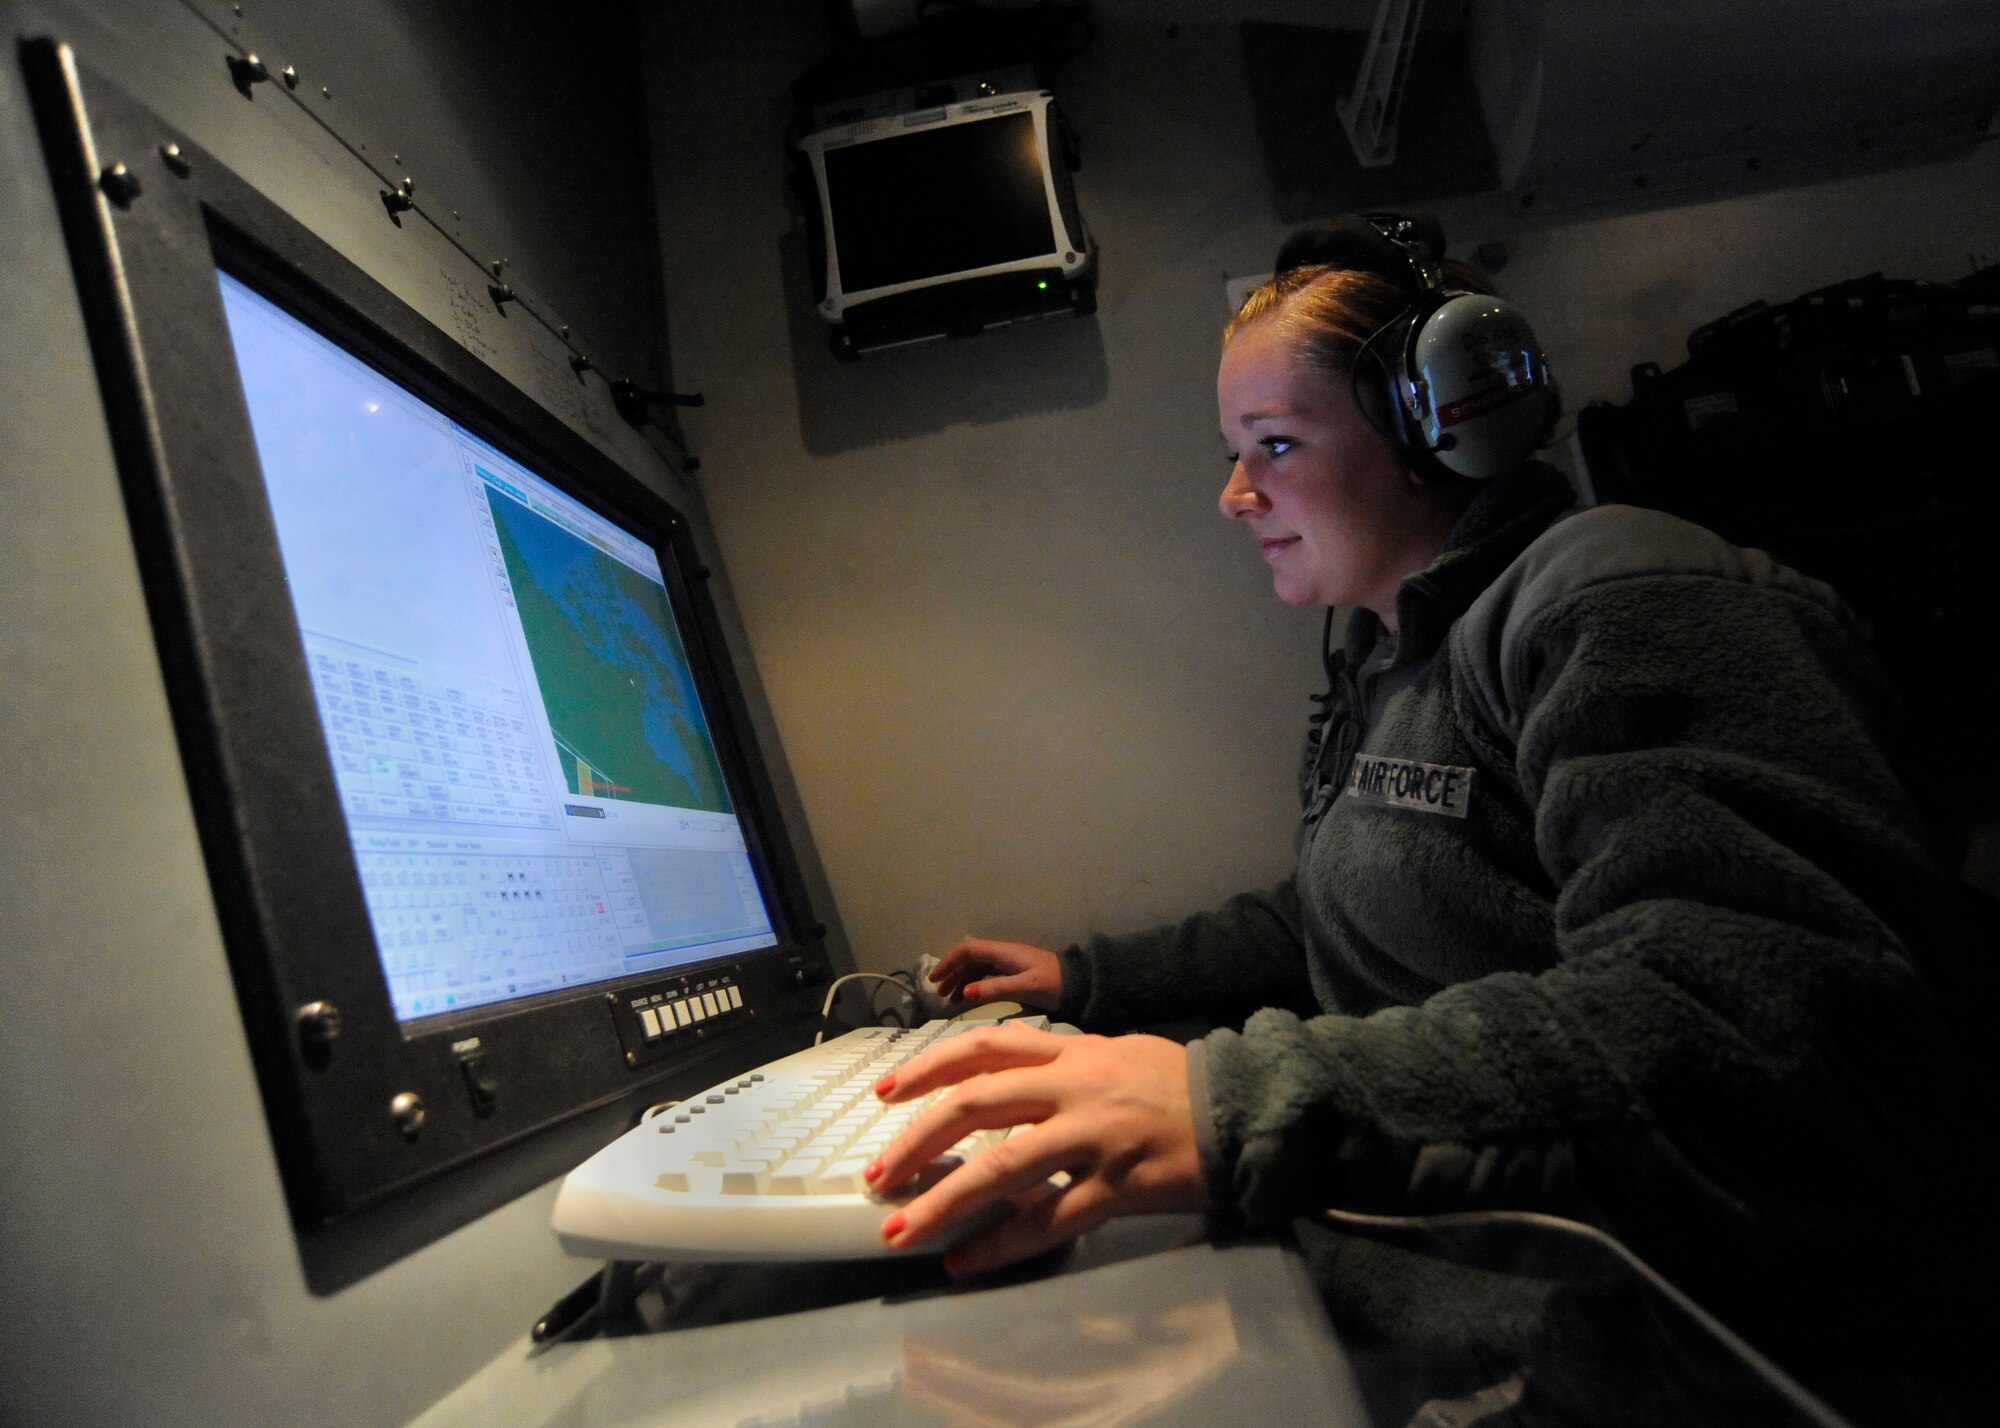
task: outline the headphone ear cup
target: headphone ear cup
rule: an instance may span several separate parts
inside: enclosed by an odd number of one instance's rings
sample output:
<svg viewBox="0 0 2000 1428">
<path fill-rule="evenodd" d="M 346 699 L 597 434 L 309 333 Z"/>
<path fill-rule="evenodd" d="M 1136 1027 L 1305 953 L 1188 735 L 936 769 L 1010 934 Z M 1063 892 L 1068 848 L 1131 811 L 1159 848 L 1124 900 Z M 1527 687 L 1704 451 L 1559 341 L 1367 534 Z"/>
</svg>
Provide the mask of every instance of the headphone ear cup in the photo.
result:
<svg viewBox="0 0 2000 1428">
<path fill-rule="evenodd" d="M 1528 458 L 1546 436 L 1552 391 L 1545 357 L 1526 318 L 1506 300 L 1480 294 L 1454 294 L 1433 307 L 1412 331 L 1405 348 L 1404 370 L 1421 399 L 1412 415 L 1420 446 L 1445 468 L 1467 478 L 1484 479 L 1504 474 Z"/>
<path fill-rule="evenodd" d="M 1386 430 L 1378 428 L 1379 432 L 1406 453 L 1418 445 L 1420 438 L 1410 419 L 1399 362 L 1378 349 L 1370 353 L 1374 371 L 1371 387 L 1373 396 L 1379 403 Z"/>
<path fill-rule="evenodd" d="M 1412 309 L 1408 317 L 1390 383 L 1399 441 L 1420 469 L 1437 470 L 1428 431 L 1432 423 L 1433 395 L 1417 357 L 1426 330 L 1447 299 L 1442 293 L 1427 292 Z"/>
</svg>

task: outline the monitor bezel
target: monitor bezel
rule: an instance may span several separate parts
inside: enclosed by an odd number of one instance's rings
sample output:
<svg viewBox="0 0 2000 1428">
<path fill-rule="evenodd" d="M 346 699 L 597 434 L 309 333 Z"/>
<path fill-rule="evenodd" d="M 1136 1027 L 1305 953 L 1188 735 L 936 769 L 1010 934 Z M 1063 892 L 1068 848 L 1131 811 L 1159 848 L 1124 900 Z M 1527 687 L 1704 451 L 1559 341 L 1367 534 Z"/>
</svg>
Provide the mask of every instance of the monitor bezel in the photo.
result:
<svg viewBox="0 0 2000 1428">
<path fill-rule="evenodd" d="M 113 86 L 80 69 L 65 46 L 41 43 L 23 50 L 76 277 L 193 809 L 270 1133 L 309 1284 L 329 1293 L 565 1171 L 624 1129 L 644 1104 L 691 1090 L 800 1044 L 828 973 L 826 953 L 690 525 L 666 500 L 208 154 Z M 216 271 L 224 269 L 476 434 L 646 539 L 658 551 L 748 846 L 779 939 L 776 947 L 403 1024 L 390 1002 L 293 613 Z M 725 974 L 748 999 L 747 1015 L 720 1018 L 663 1055 L 634 1056 L 620 990 Z M 125 202 L 99 180 L 105 154 L 149 156 Z M 501 1094 L 482 1112 L 469 1088 L 468 1045 Z M 426 1113 L 410 1126 L 409 1095 Z"/>
<path fill-rule="evenodd" d="M 823 253 L 822 287 L 817 311 L 824 320 L 836 324 L 845 321 L 851 309 L 880 300 L 965 281 L 1017 273 L 1048 272 L 1065 284 L 1086 277 L 1093 266 L 1093 255 L 1070 196 L 1065 193 L 1069 174 L 1062 166 L 1053 128 L 1053 97 L 1047 90 L 982 97 L 917 111 L 864 118 L 807 134 L 798 143 L 812 174 Z M 839 240 L 825 158 L 828 151 L 897 141 L 947 128 L 989 121 L 1024 113 L 1032 117 L 1052 242 L 1049 250 L 1012 260 L 857 290 L 843 287 Z"/>
</svg>

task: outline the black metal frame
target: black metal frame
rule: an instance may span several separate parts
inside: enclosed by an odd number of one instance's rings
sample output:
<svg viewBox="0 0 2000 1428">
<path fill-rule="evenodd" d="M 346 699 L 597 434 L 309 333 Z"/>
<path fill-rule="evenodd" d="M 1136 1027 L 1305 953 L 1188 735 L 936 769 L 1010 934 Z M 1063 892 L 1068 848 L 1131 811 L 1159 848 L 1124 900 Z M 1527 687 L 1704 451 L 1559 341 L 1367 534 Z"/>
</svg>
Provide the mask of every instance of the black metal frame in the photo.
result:
<svg viewBox="0 0 2000 1428">
<path fill-rule="evenodd" d="M 828 346 L 835 359 L 849 362 L 868 352 L 940 339 L 969 337 L 996 328 L 1059 315 L 1090 316 L 1096 312 L 1097 247 L 1081 216 L 1072 174 L 1079 165 L 1076 139 L 1059 104 L 1050 96 L 1040 132 L 1040 159 L 1054 189 L 1055 206 L 1050 218 L 1053 245 L 1048 266 L 970 278 L 945 276 L 932 285 L 848 305 L 829 327 Z M 829 293 L 827 254 L 838 246 L 829 219 L 831 200 L 822 169 L 796 148 L 792 181 L 805 224 L 814 302 L 823 302 Z M 892 102 L 933 108 L 919 84 Z M 1055 251 L 1066 248 L 1083 257 L 1080 271 L 1055 262 Z M 999 83 L 1030 82 L 1002 70 L 992 77 Z M 943 82 L 947 94 L 970 79 Z M 1014 93 L 1046 96 L 1048 91 L 1031 88 Z M 861 101 L 856 113 L 888 95 Z"/>
<path fill-rule="evenodd" d="M 693 1089 L 800 1044 L 828 972 L 825 953 L 686 522 L 637 479 L 534 403 L 218 162 L 113 87 L 80 70 L 66 46 L 34 40 L 22 50 L 76 275 L 202 843 L 270 1128 L 310 1284 L 328 1293 L 567 1169 L 623 1129 L 644 1103 Z M 759 879 L 781 940 L 778 948 L 402 1026 L 393 1015 L 294 618 L 215 272 L 224 268 L 473 430 L 656 544 Z M 747 1010 L 636 1055 L 634 999 L 724 977 L 740 989 Z"/>
</svg>

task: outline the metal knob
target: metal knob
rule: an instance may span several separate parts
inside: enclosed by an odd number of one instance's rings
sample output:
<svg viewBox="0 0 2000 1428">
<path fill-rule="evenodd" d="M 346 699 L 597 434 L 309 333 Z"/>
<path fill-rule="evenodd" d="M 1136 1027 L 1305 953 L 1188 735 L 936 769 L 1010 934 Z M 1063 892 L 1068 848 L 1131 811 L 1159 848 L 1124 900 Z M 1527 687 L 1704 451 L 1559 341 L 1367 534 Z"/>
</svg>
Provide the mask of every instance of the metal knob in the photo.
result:
<svg viewBox="0 0 2000 1428">
<path fill-rule="evenodd" d="M 390 1113 L 397 1128 L 406 1140 L 415 1140 L 428 1117 L 421 1097 L 413 1092 L 406 1091 L 395 1095 L 390 1104 Z"/>
</svg>

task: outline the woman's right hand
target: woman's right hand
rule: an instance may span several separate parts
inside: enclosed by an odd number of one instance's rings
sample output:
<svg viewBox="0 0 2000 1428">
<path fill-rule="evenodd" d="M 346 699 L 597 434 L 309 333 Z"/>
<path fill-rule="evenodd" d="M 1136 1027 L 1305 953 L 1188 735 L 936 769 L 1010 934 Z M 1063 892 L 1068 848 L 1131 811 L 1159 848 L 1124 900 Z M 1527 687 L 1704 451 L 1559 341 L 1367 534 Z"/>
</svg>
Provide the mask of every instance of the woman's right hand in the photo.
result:
<svg viewBox="0 0 2000 1428">
<path fill-rule="evenodd" d="M 1053 1012 L 1062 1000 L 1062 971 L 1059 957 L 1054 952 L 1033 945 L 968 937 L 952 948 L 927 974 L 940 996 L 952 1002 L 982 1003 L 1007 1000 L 1045 1012 Z"/>
</svg>

